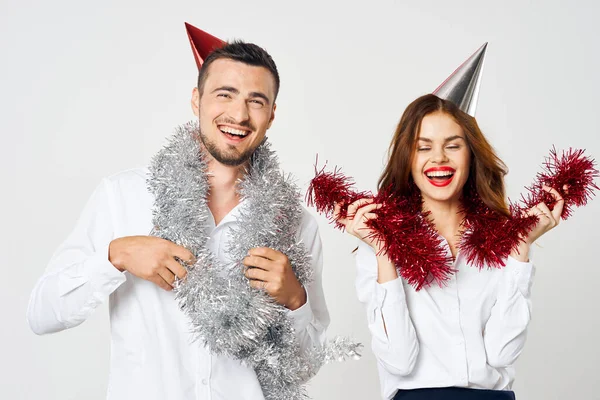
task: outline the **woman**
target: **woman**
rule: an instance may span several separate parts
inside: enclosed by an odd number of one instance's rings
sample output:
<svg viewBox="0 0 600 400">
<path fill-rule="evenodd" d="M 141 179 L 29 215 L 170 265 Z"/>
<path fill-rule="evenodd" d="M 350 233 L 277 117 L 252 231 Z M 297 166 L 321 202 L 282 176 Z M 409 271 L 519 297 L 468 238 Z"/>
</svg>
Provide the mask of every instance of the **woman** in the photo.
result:
<svg viewBox="0 0 600 400">
<path fill-rule="evenodd" d="M 505 268 L 475 268 L 457 251 L 464 214 L 461 208 L 465 188 L 474 187 L 481 198 L 489 208 L 500 214 L 509 215 L 505 195 L 503 178 L 507 170 L 480 130 L 475 120 L 451 101 L 430 94 L 419 98 L 409 105 L 403 115 L 391 143 L 389 161 L 379 181 L 379 189 L 391 187 L 397 196 L 409 196 L 410 187 L 417 187 L 422 199 L 422 209 L 441 237 L 448 253 L 453 257 L 455 270 L 445 287 L 432 284 L 417 291 L 400 278 L 394 265 L 382 250 L 385 244 L 374 239 L 366 222 L 377 217 L 377 205 L 370 199 L 357 200 L 348 207 L 347 217 L 338 220 L 349 233 L 361 239 L 356 258 L 358 271 L 356 284 L 359 300 L 366 305 L 373 350 L 378 362 L 383 399 L 515 399 L 510 389 L 514 378 L 514 363 L 522 351 L 530 318 L 530 288 L 535 270 L 529 258 L 530 245 L 537 239 L 559 223 L 563 205 L 561 195 L 552 188 L 544 187 L 557 202 L 552 212 L 544 202 L 532 208 L 527 213 L 539 216 L 539 221 L 505 262 Z"/>
</svg>

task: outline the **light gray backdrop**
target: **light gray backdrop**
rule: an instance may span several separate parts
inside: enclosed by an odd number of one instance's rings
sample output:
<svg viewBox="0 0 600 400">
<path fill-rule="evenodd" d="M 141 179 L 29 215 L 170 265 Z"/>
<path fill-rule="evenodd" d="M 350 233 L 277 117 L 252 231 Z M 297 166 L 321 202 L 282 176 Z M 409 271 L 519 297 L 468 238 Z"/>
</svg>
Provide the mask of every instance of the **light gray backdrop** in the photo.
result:
<svg viewBox="0 0 600 400">
<path fill-rule="evenodd" d="M 188 102 L 197 73 L 183 25 L 186 20 L 224 39 L 242 38 L 265 46 L 279 65 L 282 83 L 275 123 L 269 133 L 286 171 L 294 173 L 303 190 L 312 175 L 315 155 L 339 165 L 364 188 L 374 189 L 392 132 L 404 108 L 413 99 L 432 90 L 485 40 L 490 42 L 477 115 L 479 123 L 511 170 L 507 179 L 509 195 L 514 198 L 531 182 L 549 148 L 586 147 L 590 153 L 600 158 L 598 23 L 599 5 L 591 1 L 373 1 L 369 2 L 297 1 L 80 1 L 0 0 L 0 156 L 2 228 L 0 397 L 8 399 L 103 399 L 105 395 L 109 349 L 107 307 L 103 305 L 91 319 L 74 330 L 37 338 L 26 325 L 25 314 L 29 294 L 55 248 L 68 234 L 92 190 L 103 176 L 147 163 L 176 125 L 193 118 Z M 516 391 L 520 400 L 599 399 L 594 393 L 598 374 L 600 314 L 598 310 L 600 275 L 597 244 L 600 200 L 596 200 L 542 240 L 534 258 L 538 268 L 533 297 L 534 315 L 526 348 L 517 365 Z M 350 334 L 367 344 L 363 360 L 325 366 L 310 386 L 314 400 L 379 398 L 378 380 L 364 313 L 354 294 L 353 238 L 335 231 L 319 216 L 325 252 L 324 284 L 332 319 L 330 334 Z"/>
</svg>

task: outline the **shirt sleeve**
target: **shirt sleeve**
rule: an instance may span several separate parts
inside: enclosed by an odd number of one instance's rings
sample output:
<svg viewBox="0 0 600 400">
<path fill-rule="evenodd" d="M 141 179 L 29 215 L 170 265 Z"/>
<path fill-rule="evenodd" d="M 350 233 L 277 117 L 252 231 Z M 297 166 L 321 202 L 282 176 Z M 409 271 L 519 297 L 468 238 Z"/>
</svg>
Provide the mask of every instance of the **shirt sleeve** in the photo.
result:
<svg viewBox="0 0 600 400">
<path fill-rule="evenodd" d="M 521 262 L 509 256 L 498 286 L 496 302 L 492 308 L 490 317 L 485 325 L 484 340 L 488 364 L 496 368 L 505 368 L 511 366 L 522 352 L 526 339 L 527 328 L 531 319 L 531 303 L 530 294 L 535 272 L 535 268 L 531 262 Z"/>
<path fill-rule="evenodd" d="M 325 340 L 325 332 L 330 323 L 330 319 L 324 295 L 322 284 L 322 275 L 323 263 L 322 246 L 317 224 L 313 217 L 305 210 L 303 210 L 303 221 L 300 233 L 300 238 L 305 245 L 311 257 L 311 262 L 313 270 L 313 278 L 311 282 L 305 286 L 306 296 L 306 303 L 302 306 L 295 310 L 287 312 L 292 319 L 293 324 L 296 335 L 301 347 L 302 351 L 306 351 L 312 348 L 318 348 L 322 346 Z"/>
<path fill-rule="evenodd" d="M 368 326 L 372 336 L 372 350 L 381 366 L 393 375 L 408 376 L 414 368 L 419 351 L 419 342 L 409 313 L 402 279 L 400 278 L 381 284 L 377 283 L 378 271 L 377 259 L 373 248 L 360 241 L 356 256 L 357 272 L 356 288 L 359 300 L 366 307 Z"/>
<path fill-rule="evenodd" d="M 44 274 L 37 283 L 32 292 L 27 312 L 27 318 L 32 331 L 37 334 L 43 334 L 56 332 L 77 326 L 87 319 L 100 304 L 126 280 L 125 274 L 116 269 L 108 260 L 108 250 L 110 242 L 113 238 L 113 230 L 109 183 L 103 179 L 87 203 L 74 229 L 67 239 L 60 246 L 53 256 Z"/>
</svg>

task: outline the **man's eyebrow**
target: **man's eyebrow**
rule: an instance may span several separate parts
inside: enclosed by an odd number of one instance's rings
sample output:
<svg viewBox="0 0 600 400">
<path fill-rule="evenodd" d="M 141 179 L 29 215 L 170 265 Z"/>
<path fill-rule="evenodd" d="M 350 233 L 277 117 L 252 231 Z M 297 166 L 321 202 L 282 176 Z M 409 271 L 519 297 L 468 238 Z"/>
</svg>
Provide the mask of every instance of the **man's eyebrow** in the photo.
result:
<svg viewBox="0 0 600 400">
<path fill-rule="evenodd" d="M 233 87 L 229 86 L 222 86 L 213 90 L 212 93 L 216 92 L 221 90 L 230 92 L 235 94 L 239 94 L 239 90 Z"/>
</svg>

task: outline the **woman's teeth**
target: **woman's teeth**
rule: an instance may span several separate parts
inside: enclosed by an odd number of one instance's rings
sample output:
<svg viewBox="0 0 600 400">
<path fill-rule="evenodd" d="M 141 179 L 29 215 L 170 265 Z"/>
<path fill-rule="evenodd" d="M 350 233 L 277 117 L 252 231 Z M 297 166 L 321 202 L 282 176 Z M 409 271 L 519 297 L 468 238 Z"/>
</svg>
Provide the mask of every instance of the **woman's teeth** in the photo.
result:
<svg viewBox="0 0 600 400">
<path fill-rule="evenodd" d="M 431 172 L 426 173 L 426 176 L 431 179 L 432 178 L 440 178 L 451 177 L 455 173 L 451 171 L 433 171 Z"/>
</svg>

